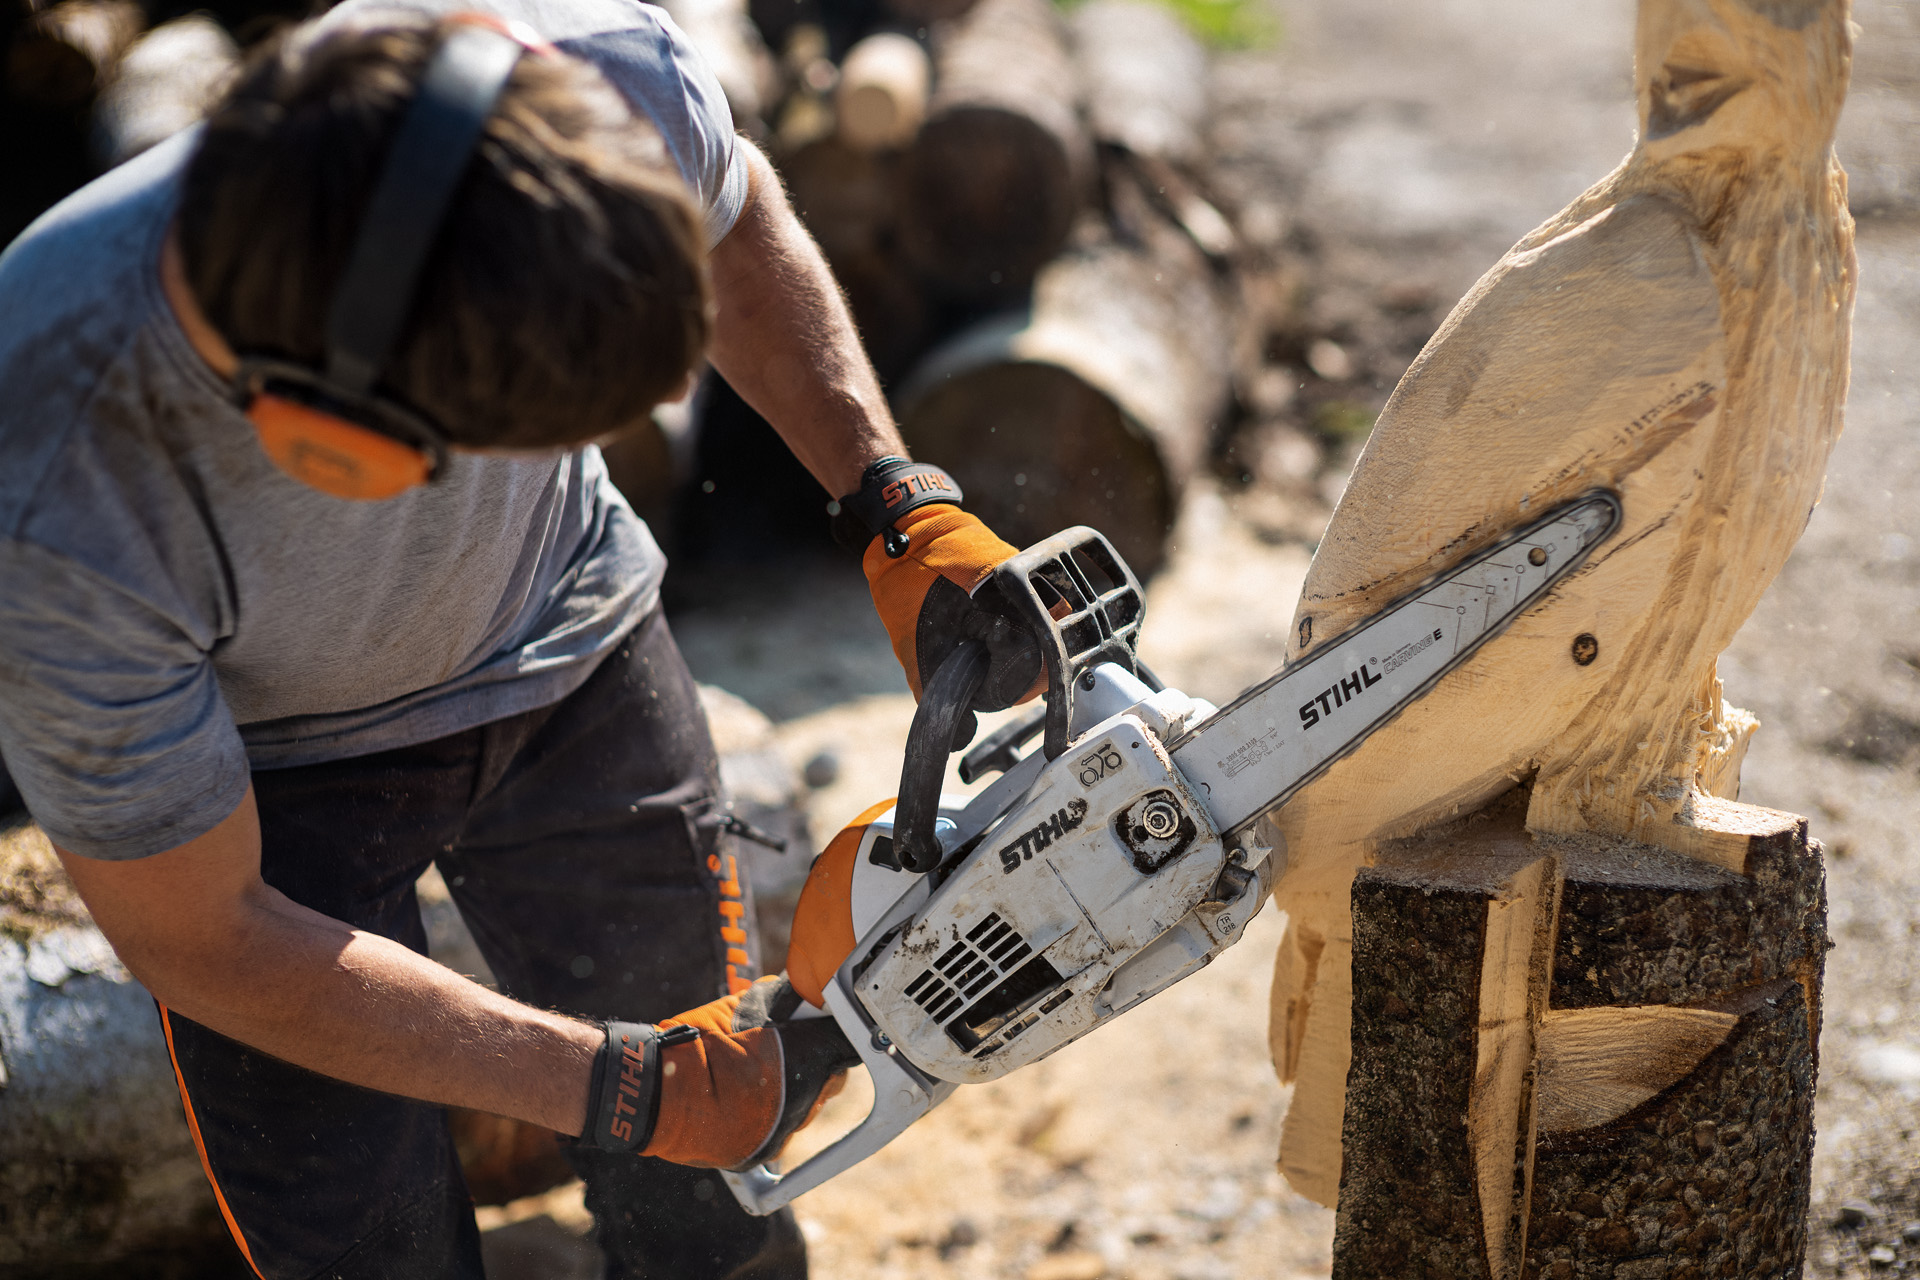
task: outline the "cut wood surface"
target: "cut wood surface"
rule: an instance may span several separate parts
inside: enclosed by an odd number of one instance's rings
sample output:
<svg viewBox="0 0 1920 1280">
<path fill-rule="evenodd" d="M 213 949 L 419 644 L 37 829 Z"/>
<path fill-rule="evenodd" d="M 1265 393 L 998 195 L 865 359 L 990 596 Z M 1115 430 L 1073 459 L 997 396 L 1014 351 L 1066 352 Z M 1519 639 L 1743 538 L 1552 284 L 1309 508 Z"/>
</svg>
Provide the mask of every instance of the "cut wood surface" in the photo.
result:
<svg viewBox="0 0 1920 1280">
<path fill-rule="evenodd" d="M 834 98 L 839 139 L 860 152 L 894 149 L 912 142 L 926 116 L 931 83 L 931 61 L 920 43 L 901 34 L 884 32 L 869 36 L 853 45 L 842 63 Z"/>
<path fill-rule="evenodd" d="M 1618 837 L 1530 835 L 1524 788 L 1470 819 L 1386 846 L 1354 882 L 1353 1048 L 1335 1243 L 1335 1277 L 1612 1277 L 1619 1258 L 1639 1259 L 1635 1276 L 1786 1275 L 1804 1250 L 1820 964 L 1826 945 L 1822 867 L 1799 819 L 1754 808 L 1746 816 L 1749 874 L 1735 874 Z"/>
<path fill-rule="evenodd" d="M 1069 21 L 1076 55 L 1084 79 L 1089 127 L 1096 141 L 1126 148 L 1135 153 L 1190 165 L 1201 159 L 1209 102 L 1208 64 L 1205 51 L 1169 7 L 1147 0 L 1091 0 L 1074 11 Z"/>
<path fill-rule="evenodd" d="M 935 85 L 927 120 L 903 161 L 902 242 L 917 270 L 944 292 L 967 299 L 1016 299 L 1064 245 L 1091 178 L 1092 150 L 1078 116 L 1079 82 L 1062 23 L 1048 0 L 984 0 L 962 18 L 939 26 L 933 33 Z"/>
<path fill-rule="evenodd" d="M 1642 0 L 1635 58 L 1641 141 L 1616 171 L 1514 247 L 1468 294 L 1412 366 L 1385 408 L 1321 543 L 1296 613 L 1289 658 L 1323 645 L 1411 588 L 1538 513 L 1596 487 L 1614 490 L 1624 503 L 1624 525 L 1590 562 L 1427 696 L 1298 796 L 1277 817 L 1293 855 L 1275 890 L 1290 919 L 1273 993 L 1276 1064 L 1297 1083 L 1282 1143 L 1281 1168 L 1296 1188 L 1328 1205 L 1337 1199 L 1349 1050 L 1353 878 L 1389 840 L 1429 830 L 1530 779 L 1529 832 L 1628 838 L 1740 875 L 1768 817 L 1731 803 L 1752 718 L 1722 702 L 1715 660 L 1783 564 L 1817 498 L 1844 402 L 1855 269 L 1842 174 L 1830 146 L 1847 79 L 1850 45 L 1845 0 L 1750 5 L 1741 0 Z M 1737 966 L 1751 957 L 1731 947 L 1723 959 Z"/>
<path fill-rule="evenodd" d="M 1159 567 L 1181 493 L 1203 458 L 1225 398 L 1230 337 L 1225 310 L 1200 256 L 1179 240 L 1165 240 L 1155 251 L 1109 242 L 1067 255 L 1047 267 L 1035 285 L 1032 309 L 987 321 L 936 349 L 906 382 L 900 395 L 902 432 L 915 454 L 949 467 L 968 494 L 968 506 L 1014 545 L 1028 545 L 1068 525 L 1084 523 L 1106 531 L 1135 570 L 1146 575 Z"/>
</svg>

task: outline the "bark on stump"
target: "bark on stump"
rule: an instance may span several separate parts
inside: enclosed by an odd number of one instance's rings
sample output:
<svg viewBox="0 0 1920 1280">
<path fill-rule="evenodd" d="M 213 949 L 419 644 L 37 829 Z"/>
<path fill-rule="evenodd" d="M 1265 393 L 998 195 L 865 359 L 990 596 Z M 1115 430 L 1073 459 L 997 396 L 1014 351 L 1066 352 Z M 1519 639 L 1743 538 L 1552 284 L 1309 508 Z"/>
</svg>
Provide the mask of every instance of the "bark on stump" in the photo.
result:
<svg viewBox="0 0 1920 1280">
<path fill-rule="evenodd" d="M 1748 840 L 1744 875 L 1620 838 L 1527 835 L 1520 821 L 1525 805 L 1505 804 L 1444 832 L 1391 845 L 1354 879 L 1353 1025 L 1333 1274 L 1336 1278 L 1423 1277 L 1432 1280 L 1632 1280 L 1799 1276 L 1805 1251 L 1822 958 L 1827 947 L 1822 860 L 1800 817 L 1733 805 Z"/>
</svg>

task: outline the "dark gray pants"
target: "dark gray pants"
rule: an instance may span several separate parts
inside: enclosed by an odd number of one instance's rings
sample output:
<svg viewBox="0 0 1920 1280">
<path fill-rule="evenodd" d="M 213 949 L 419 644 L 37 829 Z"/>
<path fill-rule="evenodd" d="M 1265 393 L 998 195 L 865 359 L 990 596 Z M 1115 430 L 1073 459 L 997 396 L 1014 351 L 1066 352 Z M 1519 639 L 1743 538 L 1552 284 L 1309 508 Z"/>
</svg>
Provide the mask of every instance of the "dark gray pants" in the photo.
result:
<svg viewBox="0 0 1920 1280">
<path fill-rule="evenodd" d="M 717 763 L 693 682 L 657 610 L 563 702 L 415 747 L 295 769 L 256 772 L 265 881 L 299 903 L 424 952 L 426 943 L 413 882 L 435 863 L 503 989 L 528 1003 L 601 1019 L 656 1020 L 712 1000 L 753 969 L 752 945 L 719 909 L 738 892 L 715 825 Z M 350 1086 L 287 1064 L 163 1011 L 186 1099 L 203 1140 L 211 1175 L 242 1245 L 262 1277 L 394 1280 L 481 1277 L 477 1230 L 442 1108 Z M 572 1150 L 613 1278 L 785 1280 L 806 1275 L 804 1247 L 790 1213 L 760 1220 L 743 1214 L 716 1175 L 642 1158 Z"/>
</svg>

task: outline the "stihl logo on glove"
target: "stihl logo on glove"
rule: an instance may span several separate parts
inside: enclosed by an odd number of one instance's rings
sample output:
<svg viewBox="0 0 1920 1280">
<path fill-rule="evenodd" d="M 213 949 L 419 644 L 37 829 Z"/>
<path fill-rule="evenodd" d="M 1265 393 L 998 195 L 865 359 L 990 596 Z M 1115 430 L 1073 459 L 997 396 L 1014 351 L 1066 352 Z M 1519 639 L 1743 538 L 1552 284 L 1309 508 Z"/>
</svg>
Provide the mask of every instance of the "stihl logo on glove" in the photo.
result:
<svg viewBox="0 0 1920 1280">
<path fill-rule="evenodd" d="M 885 506 L 890 510 L 911 497 L 921 494 L 939 493 L 952 495 L 958 501 L 959 491 L 957 485 L 942 472 L 929 470 L 921 473 L 909 475 L 886 485 L 881 494 Z"/>
<path fill-rule="evenodd" d="M 632 1141 L 633 1136 L 632 1122 L 617 1117 L 639 1114 L 636 1104 L 640 1100 L 645 1064 L 644 1052 L 634 1047 L 624 1047 L 622 1053 L 622 1068 L 614 1107 L 615 1115 L 609 1126 L 611 1136 L 623 1143 Z"/>
</svg>

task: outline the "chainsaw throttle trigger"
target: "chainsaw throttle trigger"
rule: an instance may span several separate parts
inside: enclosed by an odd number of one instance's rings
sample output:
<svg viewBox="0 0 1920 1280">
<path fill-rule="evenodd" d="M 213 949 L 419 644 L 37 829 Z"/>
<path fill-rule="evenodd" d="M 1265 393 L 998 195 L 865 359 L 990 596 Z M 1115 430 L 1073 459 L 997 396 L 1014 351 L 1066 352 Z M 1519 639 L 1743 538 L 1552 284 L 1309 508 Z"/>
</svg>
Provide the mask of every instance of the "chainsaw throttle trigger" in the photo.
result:
<svg viewBox="0 0 1920 1280">
<path fill-rule="evenodd" d="M 990 579 L 1016 618 L 1039 639 L 1047 674 L 1044 750 L 1048 759 L 1058 758 L 1070 741 L 1076 685 L 1080 678 L 1102 663 L 1114 662 L 1157 692 L 1161 687 L 1139 663 L 1136 652 L 1144 613 L 1144 592 L 1136 576 L 1105 537 L 1091 528 L 1077 525 L 1041 541 L 1000 563 Z"/>
</svg>

